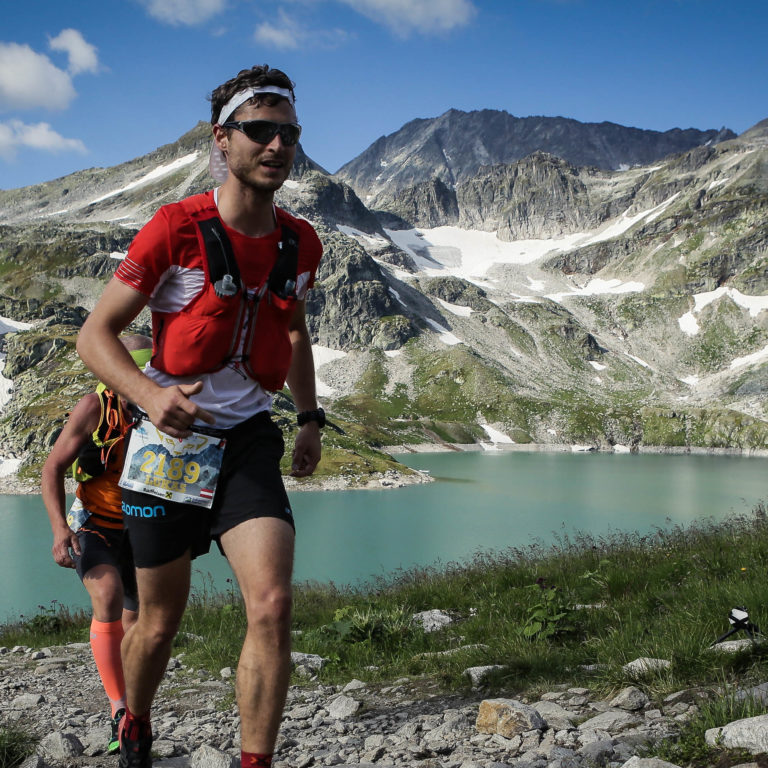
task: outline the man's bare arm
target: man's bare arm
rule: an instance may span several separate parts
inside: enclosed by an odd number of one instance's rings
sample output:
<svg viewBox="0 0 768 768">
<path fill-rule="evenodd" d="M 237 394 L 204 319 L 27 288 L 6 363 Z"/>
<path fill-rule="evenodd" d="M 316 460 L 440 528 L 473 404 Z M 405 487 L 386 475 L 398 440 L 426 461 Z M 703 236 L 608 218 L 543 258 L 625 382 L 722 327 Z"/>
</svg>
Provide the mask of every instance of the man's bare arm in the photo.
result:
<svg viewBox="0 0 768 768">
<path fill-rule="evenodd" d="M 202 383 L 161 387 L 139 371 L 128 352 L 119 340 L 119 335 L 139 313 L 148 301 L 147 297 L 114 278 L 107 285 L 101 298 L 81 329 L 77 343 L 77 351 L 90 370 L 109 387 L 143 409 L 157 428 L 174 437 L 184 437 L 190 434 L 190 425 L 197 419 L 213 424 L 214 417 L 189 399 L 201 390 Z"/>
<path fill-rule="evenodd" d="M 42 469 L 41 488 L 42 496 L 53 534 L 52 554 L 56 563 L 63 567 L 75 567 L 68 550 L 72 548 L 76 554 L 81 554 L 77 535 L 66 524 L 66 506 L 64 481 L 67 470 L 78 456 L 82 448 L 90 441 L 92 433 L 98 426 L 101 413 L 101 406 L 97 395 L 93 393 L 84 397 L 77 403 L 54 445 Z"/>
<path fill-rule="evenodd" d="M 287 382 L 296 405 L 299 411 L 313 410 L 317 408 L 314 362 L 310 338 L 305 319 L 305 304 L 302 300 L 297 305 L 289 327 L 289 331 L 292 347 L 292 359 L 287 378 Z M 321 457 L 320 429 L 317 422 L 310 421 L 298 430 L 292 460 L 292 475 L 298 477 L 308 476 L 314 472 Z"/>
</svg>

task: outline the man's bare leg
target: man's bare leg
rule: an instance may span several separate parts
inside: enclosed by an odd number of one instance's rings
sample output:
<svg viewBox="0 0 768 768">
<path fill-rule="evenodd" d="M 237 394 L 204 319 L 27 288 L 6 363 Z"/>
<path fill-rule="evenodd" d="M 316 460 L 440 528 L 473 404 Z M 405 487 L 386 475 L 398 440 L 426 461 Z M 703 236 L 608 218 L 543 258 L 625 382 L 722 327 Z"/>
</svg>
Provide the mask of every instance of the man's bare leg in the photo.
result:
<svg viewBox="0 0 768 768">
<path fill-rule="evenodd" d="M 90 597 L 93 611 L 93 617 L 100 622 L 113 622 L 121 619 L 123 607 L 123 586 L 119 572 L 114 566 L 106 564 L 99 564 L 88 570 L 83 579 L 83 583 Z"/>
<path fill-rule="evenodd" d="M 128 710 L 135 715 L 142 716 L 149 712 L 155 694 L 163 677 L 171 651 L 172 642 L 177 632 L 186 606 L 190 585 L 191 562 L 188 552 L 180 558 L 164 565 L 150 568 L 136 568 L 136 574 L 140 608 L 137 621 L 126 633 L 122 645 L 122 652 Z"/>
<path fill-rule="evenodd" d="M 114 720 L 125 707 L 125 685 L 121 657 L 121 643 L 124 636 L 124 626 L 121 620 L 123 613 L 123 587 L 121 578 L 117 568 L 109 564 L 103 563 L 90 568 L 84 576 L 83 583 L 90 596 L 93 612 L 90 628 L 90 643 L 95 663 L 105 692 L 110 702 L 110 716 Z M 114 751 L 116 735 L 113 731 L 113 735 L 108 744 L 108 751 Z M 114 728 L 119 718 L 112 723 Z"/>
<path fill-rule="evenodd" d="M 258 518 L 243 522 L 221 536 L 221 543 L 236 577 L 244 599 L 248 625 L 237 671 L 237 699 L 240 713 L 242 750 L 250 753 L 271 754 L 274 749 L 286 697 L 290 673 L 291 580 L 295 534 L 289 524 L 276 518 Z"/>
</svg>

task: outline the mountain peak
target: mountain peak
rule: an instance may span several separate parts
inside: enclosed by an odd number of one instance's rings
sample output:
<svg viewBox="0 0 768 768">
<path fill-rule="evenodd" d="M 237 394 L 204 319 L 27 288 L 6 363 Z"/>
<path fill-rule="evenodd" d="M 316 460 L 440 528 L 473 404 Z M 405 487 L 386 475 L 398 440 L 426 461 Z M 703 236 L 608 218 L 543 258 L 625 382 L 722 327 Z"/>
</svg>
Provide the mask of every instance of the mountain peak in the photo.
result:
<svg viewBox="0 0 768 768">
<path fill-rule="evenodd" d="M 763 138 L 768 138 L 768 118 L 767 118 L 760 121 L 744 132 L 740 134 L 740 138 L 751 140 Z"/>
<path fill-rule="evenodd" d="M 562 117 L 515 117 L 504 111 L 490 109 L 468 112 L 450 109 L 437 118 L 413 120 L 398 131 L 379 139 L 360 155 L 337 171 L 337 177 L 349 184 L 362 199 L 379 208 L 386 208 L 386 202 L 408 188 L 437 179 L 453 187 L 474 176 L 482 166 L 513 163 L 537 151 L 550 153 L 577 167 L 593 167 L 610 170 L 651 164 L 666 156 L 736 137 L 730 130 L 673 129 L 662 132 L 623 126 L 611 122 L 585 123 Z"/>
</svg>

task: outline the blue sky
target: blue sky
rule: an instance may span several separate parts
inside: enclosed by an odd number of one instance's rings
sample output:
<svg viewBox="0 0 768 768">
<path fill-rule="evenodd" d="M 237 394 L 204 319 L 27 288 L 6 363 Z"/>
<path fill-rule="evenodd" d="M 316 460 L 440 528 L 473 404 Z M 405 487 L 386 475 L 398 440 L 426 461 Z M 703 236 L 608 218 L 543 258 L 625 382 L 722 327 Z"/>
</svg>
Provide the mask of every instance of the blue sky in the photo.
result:
<svg viewBox="0 0 768 768">
<path fill-rule="evenodd" d="M 450 109 L 503 109 L 516 116 L 558 115 L 590 122 L 608 121 L 648 129 L 728 127 L 739 133 L 768 116 L 768 4 L 763 0 L 423 0 L 76 0 L 28 0 L 16 4 L 0 30 L 0 188 L 8 189 L 49 180 L 87 167 L 116 165 L 174 140 L 209 115 L 208 93 L 243 68 L 265 63 L 283 69 L 297 83 L 297 110 L 304 129 L 302 144 L 308 155 L 332 173 L 381 136 L 394 132 L 411 119 L 435 117 Z"/>
</svg>

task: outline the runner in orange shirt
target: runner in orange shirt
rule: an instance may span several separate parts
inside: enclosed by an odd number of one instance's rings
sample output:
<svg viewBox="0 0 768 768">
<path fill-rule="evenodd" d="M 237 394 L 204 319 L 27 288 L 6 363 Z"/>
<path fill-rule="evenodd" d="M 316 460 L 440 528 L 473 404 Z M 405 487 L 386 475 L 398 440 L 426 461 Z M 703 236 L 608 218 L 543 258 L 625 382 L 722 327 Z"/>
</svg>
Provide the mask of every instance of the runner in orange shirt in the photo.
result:
<svg viewBox="0 0 768 768">
<path fill-rule="evenodd" d="M 42 473 L 42 494 L 53 532 L 53 557 L 58 565 L 76 570 L 90 596 L 93 614 L 90 630 L 90 643 L 99 674 L 110 702 L 112 731 L 107 750 L 110 755 L 119 750 L 118 727 L 125 710 L 125 686 L 120 651 L 124 631 L 136 622 L 138 606 L 134 564 L 129 544 L 123 530 L 121 491 L 118 485 L 124 458 L 124 435 L 131 422 L 124 400 L 102 385 L 77 403 L 45 462 Z M 143 367 L 151 355 L 151 338 L 135 335 L 120 339 L 139 367 Z M 73 462 L 78 484 L 75 503 L 66 513 L 64 478 Z"/>
</svg>

